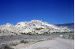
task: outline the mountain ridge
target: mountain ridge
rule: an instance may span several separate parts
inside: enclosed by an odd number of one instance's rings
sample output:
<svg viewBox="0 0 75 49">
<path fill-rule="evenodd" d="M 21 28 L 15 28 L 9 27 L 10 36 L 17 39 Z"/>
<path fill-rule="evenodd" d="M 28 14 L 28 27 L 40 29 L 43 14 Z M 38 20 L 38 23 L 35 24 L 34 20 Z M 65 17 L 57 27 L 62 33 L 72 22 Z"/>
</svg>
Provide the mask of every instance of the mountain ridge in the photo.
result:
<svg viewBox="0 0 75 49">
<path fill-rule="evenodd" d="M 5 33 L 9 33 L 10 35 L 15 34 L 43 34 L 46 33 L 44 34 L 49 33 L 50 34 L 54 32 L 69 32 L 74 31 L 66 26 L 62 27 L 64 26 L 59 26 L 47 23 L 48 22 L 44 22 L 39 20 L 30 20 L 32 21 L 24 22 L 26 21 L 22 22 L 19 22 L 15 25 L 9 23 L 2 25 L 0 25 L 0 34 L 4 35 Z"/>
</svg>

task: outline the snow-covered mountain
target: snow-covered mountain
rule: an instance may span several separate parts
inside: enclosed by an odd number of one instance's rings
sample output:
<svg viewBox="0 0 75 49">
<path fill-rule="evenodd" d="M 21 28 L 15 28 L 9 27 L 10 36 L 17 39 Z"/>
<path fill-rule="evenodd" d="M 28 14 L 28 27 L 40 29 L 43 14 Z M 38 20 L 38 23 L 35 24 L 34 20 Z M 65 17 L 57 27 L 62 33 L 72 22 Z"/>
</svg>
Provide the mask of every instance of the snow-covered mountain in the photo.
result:
<svg viewBox="0 0 75 49">
<path fill-rule="evenodd" d="M 70 29 L 69 28 L 65 26 L 66 27 L 59 26 L 61 27 L 51 24 L 49 24 L 49 23 L 38 20 L 30 20 L 32 21 L 24 22 L 19 22 L 15 25 L 9 23 L 2 25 L 0 25 L 0 35 L 9 35 L 7 34 L 12 35 L 20 34 L 18 35 L 23 34 L 45 34 L 49 33 L 50 34 L 54 32 L 70 32 L 72 30 Z"/>
</svg>

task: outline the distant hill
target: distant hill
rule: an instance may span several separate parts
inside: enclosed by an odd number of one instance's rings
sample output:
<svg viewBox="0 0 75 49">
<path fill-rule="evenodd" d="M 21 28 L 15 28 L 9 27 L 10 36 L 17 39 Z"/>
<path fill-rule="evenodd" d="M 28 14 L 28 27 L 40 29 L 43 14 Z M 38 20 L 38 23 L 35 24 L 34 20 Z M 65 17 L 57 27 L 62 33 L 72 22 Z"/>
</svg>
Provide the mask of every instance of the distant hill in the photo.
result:
<svg viewBox="0 0 75 49">
<path fill-rule="evenodd" d="M 74 26 L 74 23 L 67 23 L 65 24 L 55 24 L 58 26 L 63 26 L 63 27 L 67 26 L 68 28 L 72 28 L 73 30 Z"/>
<path fill-rule="evenodd" d="M 61 27 L 59 26 L 66 27 L 67 27 L 73 30 L 74 32 L 74 23 L 67 23 L 65 24 L 56 24 L 56 26 L 58 26 Z"/>
</svg>

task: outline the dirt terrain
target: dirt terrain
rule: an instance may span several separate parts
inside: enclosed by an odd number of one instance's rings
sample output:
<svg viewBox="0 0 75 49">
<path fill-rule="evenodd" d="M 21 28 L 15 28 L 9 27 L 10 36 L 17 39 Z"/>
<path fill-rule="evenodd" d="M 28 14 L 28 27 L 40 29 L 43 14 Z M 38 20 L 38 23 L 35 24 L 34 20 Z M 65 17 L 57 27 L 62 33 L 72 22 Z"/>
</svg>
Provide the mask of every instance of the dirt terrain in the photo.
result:
<svg viewBox="0 0 75 49">
<path fill-rule="evenodd" d="M 12 48 L 15 49 L 75 49 L 73 48 L 74 46 L 73 42 L 74 44 L 74 40 L 72 39 L 68 39 L 60 38 L 59 35 L 54 34 L 52 35 L 22 35 L 8 36 L 1 36 L 0 39 L 0 49 L 6 49 L 4 48 L 6 44 L 7 45 Z"/>
<path fill-rule="evenodd" d="M 54 40 L 50 40 L 39 42 L 29 46 L 30 47 L 22 48 L 20 49 L 75 49 L 73 48 L 74 44 L 73 46 L 73 40 L 64 39 L 60 38 L 55 38 Z"/>
</svg>

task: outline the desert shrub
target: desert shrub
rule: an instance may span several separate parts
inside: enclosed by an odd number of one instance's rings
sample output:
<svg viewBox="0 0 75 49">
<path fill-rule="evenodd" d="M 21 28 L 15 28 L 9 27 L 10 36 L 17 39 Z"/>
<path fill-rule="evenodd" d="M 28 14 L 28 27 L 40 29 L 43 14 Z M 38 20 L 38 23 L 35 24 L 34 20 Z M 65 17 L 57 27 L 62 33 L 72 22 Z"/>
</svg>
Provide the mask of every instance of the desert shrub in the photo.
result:
<svg viewBox="0 0 75 49">
<path fill-rule="evenodd" d="M 21 40 L 20 43 L 28 43 L 28 41 Z"/>
<path fill-rule="evenodd" d="M 27 35 L 32 35 L 32 33 L 30 32 L 28 32 Z"/>
<path fill-rule="evenodd" d="M 69 38 L 72 39 L 74 39 L 74 34 L 69 34 Z"/>
<path fill-rule="evenodd" d="M 3 45 L 0 49 L 15 49 L 13 48 L 12 48 L 8 45 Z"/>
<path fill-rule="evenodd" d="M 21 33 L 22 35 L 26 35 L 26 33 Z"/>
<path fill-rule="evenodd" d="M 68 39 L 74 39 L 74 34 L 72 33 L 65 33 L 64 35 L 63 33 L 63 38 Z"/>
<path fill-rule="evenodd" d="M 9 45 L 15 46 L 19 44 L 17 43 L 13 43 Z"/>
</svg>

